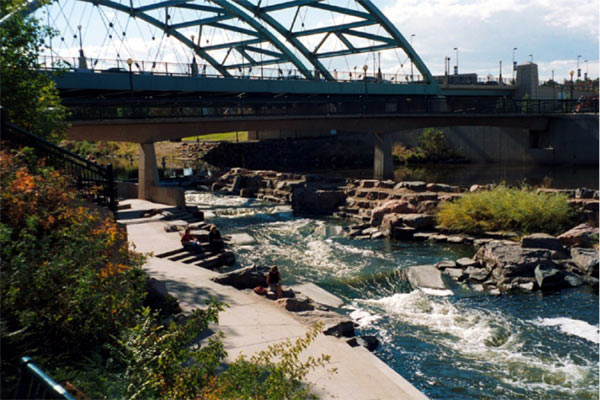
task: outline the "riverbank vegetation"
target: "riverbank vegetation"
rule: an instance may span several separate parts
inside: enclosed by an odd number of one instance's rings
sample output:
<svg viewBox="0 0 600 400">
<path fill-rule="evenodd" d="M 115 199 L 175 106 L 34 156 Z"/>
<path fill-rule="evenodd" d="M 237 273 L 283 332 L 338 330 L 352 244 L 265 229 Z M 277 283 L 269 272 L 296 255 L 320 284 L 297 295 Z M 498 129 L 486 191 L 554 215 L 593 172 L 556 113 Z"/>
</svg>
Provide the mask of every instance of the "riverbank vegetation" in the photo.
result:
<svg viewBox="0 0 600 400">
<path fill-rule="evenodd" d="M 414 163 L 427 163 L 444 162 L 462 160 L 462 156 L 447 145 L 445 135 L 442 130 L 431 128 L 426 128 L 418 139 L 418 147 L 409 148 L 401 144 L 396 144 L 393 149 L 393 155 L 397 163 L 403 163 L 407 164 Z"/>
<path fill-rule="evenodd" d="M 440 227 L 452 231 L 470 233 L 480 233 L 488 231 L 508 231 L 523 234 L 538 232 L 557 234 L 568 228 L 573 216 L 572 210 L 569 205 L 567 195 L 558 193 L 554 194 L 538 192 L 534 189 L 524 186 L 517 188 L 511 188 L 504 185 L 500 185 L 490 190 L 471 193 L 467 193 L 459 199 L 453 202 L 447 202 L 441 205 L 436 217 Z"/>
<path fill-rule="evenodd" d="M 59 382 L 78 389 L 91 398 L 204 398 L 208 399 L 235 398 L 279 398 L 302 399 L 312 396 L 302 380 L 311 369 L 324 365 L 328 360 L 326 356 L 299 362 L 298 355 L 316 337 L 316 329 L 294 343 L 277 345 L 249 359 L 241 357 L 220 374 L 216 372 L 226 356 L 220 334 L 215 334 L 202 342 L 198 339 L 210 324 L 216 324 L 224 305 L 212 301 L 203 309 L 186 316 L 171 314 L 179 309 L 172 298 L 158 302 L 148 297 L 148 279 L 141 268 L 145 257 L 130 250 L 125 231 L 107 211 L 85 202 L 70 186 L 70 177 L 49 167 L 27 150 L 10 152 L 4 148 L 0 153 L 1 198 L 0 217 L 0 243 L 1 249 L 0 282 L 2 294 L 0 324 L 2 398 L 10 398 L 17 382 L 18 358 L 27 355 Z"/>
</svg>

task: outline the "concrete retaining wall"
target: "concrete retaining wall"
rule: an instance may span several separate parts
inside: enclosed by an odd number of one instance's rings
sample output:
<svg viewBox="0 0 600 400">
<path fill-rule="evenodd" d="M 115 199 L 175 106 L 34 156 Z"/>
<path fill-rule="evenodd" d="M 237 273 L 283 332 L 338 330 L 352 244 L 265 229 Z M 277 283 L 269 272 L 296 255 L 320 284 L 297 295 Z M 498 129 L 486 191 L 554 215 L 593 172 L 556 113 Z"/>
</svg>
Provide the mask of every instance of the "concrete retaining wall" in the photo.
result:
<svg viewBox="0 0 600 400">
<path fill-rule="evenodd" d="M 598 115 L 584 114 L 573 114 L 549 119 L 548 129 L 544 131 L 532 132 L 523 129 L 488 127 L 451 127 L 443 129 L 446 134 L 447 143 L 454 149 L 458 151 L 468 159 L 475 162 L 517 162 L 547 164 L 569 164 L 590 165 L 599 163 L 599 122 Z M 418 138 L 423 130 L 409 130 L 400 132 L 394 134 L 394 142 L 399 142 L 411 147 L 418 145 Z"/>
<path fill-rule="evenodd" d="M 514 162 L 540 164 L 560 164 L 567 163 L 584 165 L 598 163 L 598 146 L 599 142 L 598 115 L 584 114 L 549 116 L 548 128 L 544 131 L 532 132 L 525 129 L 515 128 L 480 126 L 460 126 L 443 128 L 449 145 L 471 161 L 481 163 Z M 330 132 L 304 131 L 264 131 L 259 132 L 260 139 L 273 139 L 315 136 L 329 136 L 340 146 L 352 146 L 354 142 L 343 140 L 343 131 L 331 136 Z M 423 129 L 397 131 L 393 136 L 393 143 L 402 143 L 408 147 L 418 146 L 418 137 L 422 134 Z M 374 141 L 372 135 L 358 134 L 354 138 L 360 138 L 357 143 L 362 147 L 362 152 L 372 158 Z M 352 148 L 353 153 L 357 150 Z"/>
<path fill-rule="evenodd" d="M 175 206 L 181 208 L 185 207 L 185 189 L 177 187 L 165 186 L 151 186 L 148 200 L 158 203 Z M 121 199 L 138 199 L 138 189 L 139 185 L 137 183 L 125 182 L 118 182 L 118 194 Z"/>
</svg>

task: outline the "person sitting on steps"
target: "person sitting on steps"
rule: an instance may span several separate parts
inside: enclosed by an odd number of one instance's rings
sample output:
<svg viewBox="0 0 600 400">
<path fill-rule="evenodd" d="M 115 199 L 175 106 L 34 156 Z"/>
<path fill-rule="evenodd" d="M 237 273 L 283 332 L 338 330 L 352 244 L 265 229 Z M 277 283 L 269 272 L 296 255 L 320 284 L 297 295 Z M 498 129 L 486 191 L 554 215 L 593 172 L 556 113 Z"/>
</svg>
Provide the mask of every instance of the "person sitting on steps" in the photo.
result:
<svg viewBox="0 0 600 400">
<path fill-rule="evenodd" d="M 188 227 L 181 238 L 181 243 L 184 249 L 190 251 L 198 252 L 202 252 L 204 250 L 203 249 L 199 241 L 190 233 L 190 229 Z"/>
<path fill-rule="evenodd" d="M 280 282 L 281 281 L 280 274 L 277 267 L 275 266 L 270 269 L 270 270 L 266 277 L 266 281 L 272 291 L 276 293 L 277 299 L 284 297 L 282 293 L 282 288 Z"/>
<path fill-rule="evenodd" d="M 209 232 L 208 236 L 210 249 L 212 253 L 218 253 L 222 251 L 224 247 L 220 232 L 218 231 L 217 227 L 213 224 L 212 223 L 209 227 Z"/>
</svg>

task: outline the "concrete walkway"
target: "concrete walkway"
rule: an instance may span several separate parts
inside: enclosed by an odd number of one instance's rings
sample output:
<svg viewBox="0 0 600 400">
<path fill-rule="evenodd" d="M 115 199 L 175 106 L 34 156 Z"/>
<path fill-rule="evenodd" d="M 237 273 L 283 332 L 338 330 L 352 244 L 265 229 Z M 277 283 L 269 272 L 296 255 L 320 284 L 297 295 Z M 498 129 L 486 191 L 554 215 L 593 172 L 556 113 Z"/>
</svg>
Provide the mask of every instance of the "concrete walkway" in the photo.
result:
<svg viewBox="0 0 600 400">
<path fill-rule="evenodd" d="M 228 354 L 228 361 L 232 361 L 241 353 L 251 355 L 285 339 L 293 340 L 304 335 L 310 329 L 272 301 L 251 292 L 242 291 L 213 282 L 209 279 L 219 273 L 191 265 L 150 256 L 143 268 L 148 275 L 164 282 L 169 292 L 179 300 L 181 307 L 185 310 L 204 307 L 206 299 L 212 296 L 230 306 L 220 314 L 219 328 L 225 335 L 224 344 Z M 327 354 L 331 356 L 331 363 L 310 373 L 307 379 L 313 392 L 323 399 L 427 399 L 422 393 L 366 349 L 359 347 L 352 348 L 343 340 L 320 334 L 303 354 L 316 356 Z M 178 233 L 168 233 L 164 231 L 165 222 L 155 217 L 140 218 L 141 211 L 171 207 L 142 200 L 125 200 L 119 204 L 130 204 L 132 208 L 119 212 L 119 222 L 127 226 L 129 240 L 139 252 L 157 254 L 180 247 Z M 330 368 L 337 368 L 337 374 L 329 374 Z"/>
</svg>

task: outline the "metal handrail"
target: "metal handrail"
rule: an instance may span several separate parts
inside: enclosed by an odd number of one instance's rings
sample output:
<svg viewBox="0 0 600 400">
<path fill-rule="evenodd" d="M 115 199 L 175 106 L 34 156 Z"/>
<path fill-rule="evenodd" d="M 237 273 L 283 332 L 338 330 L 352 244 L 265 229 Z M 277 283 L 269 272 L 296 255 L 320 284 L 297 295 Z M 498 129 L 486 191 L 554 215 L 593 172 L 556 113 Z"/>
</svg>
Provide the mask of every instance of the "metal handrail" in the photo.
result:
<svg viewBox="0 0 600 400">
<path fill-rule="evenodd" d="M 38 366 L 33 363 L 30 357 L 22 357 L 21 361 L 19 381 L 15 398 L 18 399 L 50 399 L 75 400 L 75 398 L 64 389 L 61 385 L 56 382 L 42 370 Z"/>
<path fill-rule="evenodd" d="M 450 115 L 471 114 L 524 115 L 557 114 L 580 112 L 589 112 L 598 113 L 598 105 L 597 101 L 557 100 L 526 100 L 479 98 L 450 98 L 444 99 L 423 97 L 403 98 L 386 98 L 374 96 L 363 96 L 350 99 L 332 97 L 308 98 L 271 98 L 267 99 L 247 98 L 192 99 L 134 99 L 88 100 L 64 101 L 65 106 L 69 107 L 72 121 L 143 119 L 182 118 L 220 118 L 274 116 L 334 116 L 416 114 L 439 114 Z"/>
<path fill-rule="evenodd" d="M 114 176 L 112 165 L 103 166 L 87 160 L 80 156 L 64 149 L 38 136 L 24 130 L 6 121 L 4 109 L 2 108 L 1 128 L 2 140 L 6 140 L 16 145 L 31 147 L 37 152 L 39 156 L 44 158 L 48 164 L 58 169 L 66 171 L 74 177 L 74 186 L 87 198 L 103 206 L 108 207 L 116 216 L 117 208 L 117 188 Z"/>
</svg>

